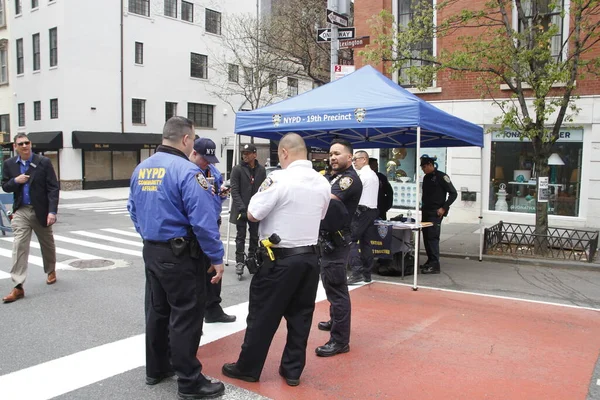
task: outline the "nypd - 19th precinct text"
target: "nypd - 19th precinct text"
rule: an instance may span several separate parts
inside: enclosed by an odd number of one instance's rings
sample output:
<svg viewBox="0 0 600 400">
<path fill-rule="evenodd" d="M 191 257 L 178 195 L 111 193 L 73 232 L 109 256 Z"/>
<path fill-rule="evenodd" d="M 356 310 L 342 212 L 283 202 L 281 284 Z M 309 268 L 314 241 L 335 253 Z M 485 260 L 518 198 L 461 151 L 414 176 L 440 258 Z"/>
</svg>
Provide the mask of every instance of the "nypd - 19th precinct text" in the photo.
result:
<svg viewBox="0 0 600 400">
<path fill-rule="evenodd" d="M 285 124 L 299 123 L 304 121 L 308 123 L 326 121 L 331 121 L 352 120 L 352 113 L 338 113 L 334 114 L 323 114 L 309 115 L 304 118 L 298 116 L 290 117 L 283 117 L 281 121 Z"/>
</svg>

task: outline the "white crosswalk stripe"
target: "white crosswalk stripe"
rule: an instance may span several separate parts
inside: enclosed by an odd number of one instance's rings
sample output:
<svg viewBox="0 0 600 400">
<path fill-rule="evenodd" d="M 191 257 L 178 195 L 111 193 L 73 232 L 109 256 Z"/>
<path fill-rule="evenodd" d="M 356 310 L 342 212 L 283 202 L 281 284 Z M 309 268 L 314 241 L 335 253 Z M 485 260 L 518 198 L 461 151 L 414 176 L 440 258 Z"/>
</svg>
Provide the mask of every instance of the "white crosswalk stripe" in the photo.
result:
<svg viewBox="0 0 600 400">
<path fill-rule="evenodd" d="M 111 241 L 138 247 L 143 247 L 143 243 L 140 241 L 133 241 L 111 236 L 103 235 L 91 232 L 83 231 L 73 231 L 72 233 L 92 238 L 99 239 L 106 241 Z"/>
<path fill-rule="evenodd" d="M 57 261 L 57 269 L 66 270 L 76 270 L 65 262 L 76 259 L 83 260 L 107 259 L 111 260 L 136 257 L 142 257 L 141 247 L 142 241 L 138 234 L 128 228 L 119 229 L 107 228 L 94 231 L 74 231 L 54 235 L 56 245 Z M 0 237 L 0 259 L 5 259 L 0 264 L 0 280 L 9 279 L 11 265 L 13 236 Z M 40 245 L 37 241 L 33 240 L 29 243 L 31 248 L 29 259 L 29 265 L 39 267 L 43 267 L 43 260 L 41 256 Z M 112 244 L 116 242 L 118 246 Z"/>
<path fill-rule="evenodd" d="M 94 230 L 79 230 L 55 234 L 57 261 L 57 269 L 76 270 L 67 263 L 76 260 L 94 260 L 101 259 L 120 260 L 130 260 L 134 258 L 142 258 L 143 241 L 133 226 L 122 228 L 105 228 Z M 0 237 L 0 260 L 4 258 L 4 262 L 0 262 L 0 280 L 9 279 L 12 255 L 12 244 L 14 240 L 12 236 Z M 38 267 L 44 266 L 41 254 L 40 245 L 33 237 L 30 245 L 31 249 L 29 259 L 30 265 Z M 227 265 L 234 262 L 235 242 L 230 240 L 230 250 L 228 260 L 224 260 Z M 226 237 L 222 237 L 224 245 L 226 245 Z"/>
</svg>

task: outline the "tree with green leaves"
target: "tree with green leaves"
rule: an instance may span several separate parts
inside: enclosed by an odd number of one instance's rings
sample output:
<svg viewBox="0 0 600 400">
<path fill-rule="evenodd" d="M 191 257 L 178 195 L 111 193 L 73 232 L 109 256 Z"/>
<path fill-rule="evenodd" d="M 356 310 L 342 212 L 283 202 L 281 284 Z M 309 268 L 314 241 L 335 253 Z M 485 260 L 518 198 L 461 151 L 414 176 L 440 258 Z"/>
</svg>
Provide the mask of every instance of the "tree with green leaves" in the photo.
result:
<svg viewBox="0 0 600 400">
<path fill-rule="evenodd" d="M 490 131 L 512 130 L 531 140 L 533 147 L 536 177 L 546 177 L 549 172 L 548 160 L 563 124 L 572 122 L 577 112 L 577 80 L 596 78 L 600 64 L 598 48 L 600 21 L 600 0 L 570 0 L 570 8 L 565 10 L 563 0 L 491 0 L 487 1 L 443 0 L 434 5 L 432 1 L 412 1 L 408 18 L 397 22 L 388 11 L 381 12 L 370 21 L 372 46 L 361 54 L 370 62 L 385 62 L 393 71 L 402 70 L 401 78 L 420 88 L 430 86 L 434 79 L 441 76 L 472 82 L 482 99 L 489 99 L 499 108 L 500 113 Z M 541 239 L 535 241 L 535 254 L 545 254 L 548 250 L 548 242 L 544 237 L 548 230 L 548 204 L 536 200 L 536 233 Z M 430 45 L 435 37 L 439 50 L 434 54 Z"/>
</svg>

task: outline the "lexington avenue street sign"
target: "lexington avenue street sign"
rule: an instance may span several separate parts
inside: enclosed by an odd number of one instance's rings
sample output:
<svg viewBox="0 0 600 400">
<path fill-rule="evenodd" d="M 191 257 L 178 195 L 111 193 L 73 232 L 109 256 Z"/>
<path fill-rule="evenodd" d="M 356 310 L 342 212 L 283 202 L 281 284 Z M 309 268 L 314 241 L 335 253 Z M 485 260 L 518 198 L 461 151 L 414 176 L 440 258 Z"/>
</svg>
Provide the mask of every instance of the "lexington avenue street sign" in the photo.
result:
<svg viewBox="0 0 600 400">
<path fill-rule="evenodd" d="M 327 22 L 341 27 L 348 27 L 349 22 L 348 18 L 331 10 L 327 9 Z"/>
<path fill-rule="evenodd" d="M 363 47 L 369 44 L 370 44 L 370 38 L 369 36 L 365 36 L 365 37 L 350 39 L 339 40 L 339 45 L 340 49 L 353 48 Z"/>
<path fill-rule="evenodd" d="M 338 39 L 353 39 L 355 36 L 355 27 L 350 27 L 346 28 L 338 28 Z M 331 28 L 319 28 L 317 35 L 317 42 L 331 42 Z"/>
</svg>

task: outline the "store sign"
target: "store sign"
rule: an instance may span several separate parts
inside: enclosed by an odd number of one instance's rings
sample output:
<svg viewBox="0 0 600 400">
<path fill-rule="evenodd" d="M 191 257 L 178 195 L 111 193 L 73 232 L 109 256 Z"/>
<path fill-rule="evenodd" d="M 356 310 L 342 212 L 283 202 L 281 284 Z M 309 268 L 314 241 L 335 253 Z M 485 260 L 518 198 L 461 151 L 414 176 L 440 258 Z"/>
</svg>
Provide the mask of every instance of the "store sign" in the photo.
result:
<svg viewBox="0 0 600 400">
<path fill-rule="evenodd" d="M 583 129 L 577 128 L 573 129 L 565 128 L 559 132 L 559 137 L 558 142 L 583 142 Z M 516 131 L 506 130 L 503 132 L 493 132 L 492 137 L 492 141 L 496 141 L 511 142 L 520 141 L 520 132 Z M 523 138 L 522 142 L 531 142 L 530 138 Z"/>
</svg>

